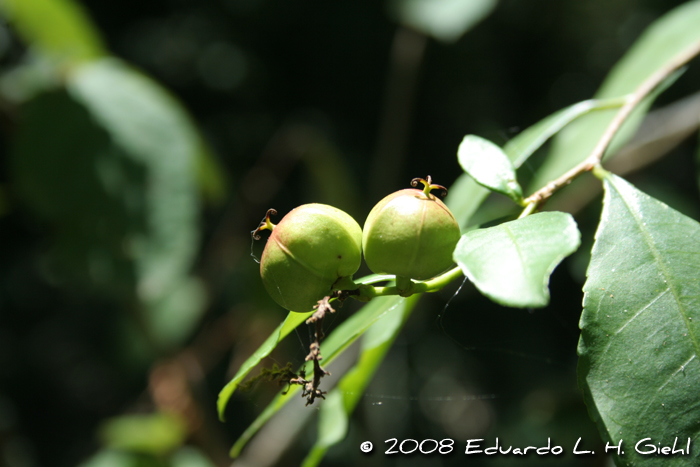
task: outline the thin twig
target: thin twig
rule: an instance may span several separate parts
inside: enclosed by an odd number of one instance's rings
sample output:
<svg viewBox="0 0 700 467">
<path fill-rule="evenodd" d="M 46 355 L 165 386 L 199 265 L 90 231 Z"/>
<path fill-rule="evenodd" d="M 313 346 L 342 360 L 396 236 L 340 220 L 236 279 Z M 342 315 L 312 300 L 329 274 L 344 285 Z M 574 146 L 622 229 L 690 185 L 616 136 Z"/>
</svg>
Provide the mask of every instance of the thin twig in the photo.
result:
<svg viewBox="0 0 700 467">
<path fill-rule="evenodd" d="M 322 377 L 331 374 L 320 366 L 320 361 L 322 360 L 320 343 L 324 336 L 322 322 L 327 312 L 331 313 L 335 312 L 329 302 L 331 298 L 335 298 L 340 296 L 340 291 L 336 291 L 330 296 L 325 297 L 315 306 L 316 311 L 306 322 L 306 324 L 315 324 L 314 342 L 310 344 L 310 351 L 305 360 L 313 362 L 313 376 L 311 380 L 307 380 L 303 370 L 298 377 L 290 379 L 289 383 L 303 386 L 302 396 L 307 398 L 307 405 L 313 404 L 316 398 L 325 399 L 326 392 L 319 388 Z"/>
<path fill-rule="evenodd" d="M 582 162 L 528 197 L 525 201 L 527 204 L 534 203 L 538 205 L 550 197 L 561 188 L 583 173 L 591 170 L 597 165 L 601 163 L 604 153 L 622 125 L 639 103 L 672 74 L 700 53 L 700 41 L 697 41 L 675 57 L 662 68 L 658 70 L 641 83 L 620 109 L 608 126 L 590 155 Z"/>
</svg>

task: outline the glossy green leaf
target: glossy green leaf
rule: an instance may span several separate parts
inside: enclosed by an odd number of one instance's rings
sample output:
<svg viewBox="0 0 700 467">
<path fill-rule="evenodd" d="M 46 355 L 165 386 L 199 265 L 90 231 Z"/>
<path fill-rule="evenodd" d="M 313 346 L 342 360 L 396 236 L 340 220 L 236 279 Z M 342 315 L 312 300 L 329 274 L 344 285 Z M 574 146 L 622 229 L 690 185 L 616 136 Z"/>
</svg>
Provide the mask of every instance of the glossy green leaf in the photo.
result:
<svg viewBox="0 0 700 467">
<path fill-rule="evenodd" d="M 1 0 L 0 5 L 0 11 L 11 23 L 29 45 L 37 49 L 62 66 L 78 64 L 104 56 L 106 53 L 99 35 L 79 3 L 71 0 Z"/>
<path fill-rule="evenodd" d="M 665 66 L 677 55 L 700 39 L 700 1 L 696 0 L 684 4 L 667 13 L 648 28 L 611 71 L 594 97 L 604 99 L 619 97 L 632 93 L 640 84 L 655 72 Z M 536 189 L 559 176 L 586 158 L 591 152 L 616 113 L 613 109 L 588 115 L 573 123 L 561 132 L 554 141 L 550 154 L 532 182 L 532 187 Z M 606 157 L 614 152 L 632 136 L 654 99 L 665 88 L 661 85 L 654 93 L 642 101 L 616 135 L 606 153 Z M 674 76 L 664 85 L 668 86 L 678 76 Z"/>
<path fill-rule="evenodd" d="M 125 415 L 107 420 L 101 426 L 99 432 L 103 444 L 109 448 L 134 452 L 158 455 L 168 453 L 183 443 L 187 435 L 187 430 L 184 420 L 171 414 L 156 413 L 144 415 Z"/>
<path fill-rule="evenodd" d="M 561 260 L 576 250 L 580 243 L 580 235 L 575 222 L 570 214 L 558 212 L 542 212 L 490 228 L 474 230 L 463 235 L 454 251 L 454 259 L 467 277 L 485 295 L 500 304 L 515 307 L 543 307 L 549 303 L 549 277 Z"/>
<path fill-rule="evenodd" d="M 257 350 L 245 361 L 231 381 L 220 391 L 217 402 L 219 418 L 221 421 L 225 421 L 225 408 L 230 398 L 245 376 L 264 358 L 270 354 L 281 340 L 312 315 L 314 311 L 305 313 L 289 312 L 286 318 L 273 332 Z"/>
<path fill-rule="evenodd" d="M 621 107 L 625 102 L 626 98 L 613 98 L 609 99 L 592 99 L 580 102 L 560 110 L 524 130 L 505 144 L 503 150 L 509 157 L 515 167 L 519 167 L 550 138 L 576 119 L 591 112 L 595 111 L 612 109 Z"/>
<path fill-rule="evenodd" d="M 503 149 L 515 168 L 518 168 L 551 137 L 567 125 L 578 118 L 591 112 L 620 107 L 625 99 L 615 98 L 600 100 L 588 100 L 573 105 L 556 112 L 524 130 L 506 143 Z M 445 201 L 459 223 L 462 232 L 466 232 L 471 218 L 488 195 L 489 191 L 477 183 L 468 174 L 461 174 L 451 187 Z"/>
<path fill-rule="evenodd" d="M 264 358 L 272 352 L 279 342 L 298 326 L 306 321 L 314 312 L 300 313 L 290 311 L 286 318 L 273 332 L 259 348 L 246 360 L 232 379 L 219 393 L 217 404 L 219 417 L 221 421 L 225 420 L 224 414 L 227 403 L 231 396 L 245 376 Z M 392 276 L 373 274 L 356 280 L 355 282 L 359 284 L 372 284 L 395 278 Z"/>
<path fill-rule="evenodd" d="M 342 393 L 334 390 L 327 395 L 321 406 L 318 422 L 318 439 L 302 463 L 301 467 L 315 467 L 320 463 L 329 447 L 343 439 L 347 432 L 349 423 L 349 419 L 347 413 L 345 412 Z"/>
<path fill-rule="evenodd" d="M 363 337 L 361 350 L 359 359 L 355 366 L 347 373 L 343 377 L 336 387 L 329 394 L 326 401 L 321 405 L 319 417 L 318 439 L 303 463 L 303 467 L 313 467 L 318 465 L 329 448 L 333 445 L 343 440 L 347 433 L 350 415 L 363 395 L 364 390 L 367 386 L 386 355 L 406 320 L 415 306 L 418 296 L 411 296 L 403 307 L 403 313 L 391 313 L 386 315 L 369 328 Z"/>
<path fill-rule="evenodd" d="M 328 366 L 339 354 L 358 338 L 373 324 L 378 320 L 388 314 L 395 313 L 403 315 L 405 307 L 412 303 L 411 299 L 407 299 L 397 296 L 388 296 L 386 297 L 377 297 L 347 319 L 322 341 L 321 346 L 324 367 Z M 239 438 L 231 449 L 230 454 L 233 458 L 238 457 L 241 451 L 254 434 L 276 413 L 286 404 L 293 400 L 299 398 L 300 386 L 296 385 L 290 388 L 286 395 L 278 394 L 273 400 Z M 312 374 L 312 365 L 310 361 L 306 365 L 306 375 Z"/>
<path fill-rule="evenodd" d="M 661 457 L 636 455 L 634 443 L 650 436 L 654 444 L 671 445 L 678 436 L 678 447 L 685 447 L 689 436 L 693 441 L 691 456 L 664 456 L 662 465 L 677 466 L 697 465 L 700 454 L 695 444 L 700 433 L 700 400 L 697 389 L 700 385 L 700 224 L 639 191 L 626 181 L 608 173 L 604 181 L 605 194 L 602 213 L 584 288 L 584 308 L 580 323 L 582 332 L 579 344 L 579 380 L 590 414 L 597 423 L 604 439 L 614 444 L 623 439 L 622 465 L 649 466 L 661 465 Z"/>
<path fill-rule="evenodd" d="M 400 22 L 438 40 L 449 43 L 457 40 L 472 27 L 490 14 L 497 4 L 497 0 L 471 0 L 466 2 L 461 0 L 393 0 L 390 5 L 392 11 Z"/>
<path fill-rule="evenodd" d="M 476 183 L 468 174 L 462 173 L 456 180 L 449 189 L 445 199 L 445 203 L 454 215 L 460 227 L 461 232 L 466 232 L 469 226 L 469 221 L 489 194 L 489 190 Z"/>
<path fill-rule="evenodd" d="M 501 148 L 489 141 L 474 135 L 466 135 L 458 147 L 458 160 L 463 170 L 467 173 L 480 185 L 490 190 L 506 195 L 517 203 L 522 203 L 522 190 L 516 179 L 515 169 L 511 161 Z"/>
</svg>

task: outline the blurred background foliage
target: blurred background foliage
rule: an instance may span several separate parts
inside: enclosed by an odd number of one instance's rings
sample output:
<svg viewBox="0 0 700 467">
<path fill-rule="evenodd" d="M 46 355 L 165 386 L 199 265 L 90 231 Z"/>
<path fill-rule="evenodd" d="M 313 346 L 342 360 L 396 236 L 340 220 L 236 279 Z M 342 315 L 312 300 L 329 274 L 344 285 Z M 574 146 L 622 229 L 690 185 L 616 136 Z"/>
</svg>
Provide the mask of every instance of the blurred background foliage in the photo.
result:
<svg viewBox="0 0 700 467">
<path fill-rule="evenodd" d="M 283 213 L 304 202 L 328 203 L 347 211 L 361 223 L 375 202 L 421 175 L 448 186 L 459 176 L 456 149 L 464 134 L 475 133 L 502 145 L 518 132 L 560 108 L 591 97 L 611 67 L 654 19 L 682 2 L 663 0 L 522 1 L 399 0 L 389 1 L 191 0 L 115 1 L 86 0 L 0 0 L 0 46 L 0 464 L 4 466 L 228 466 L 228 448 L 279 389 L 273 383 L 261 383 L 232 397 L 224 425 L 215 420 L 217 392 L 286 315 L 263 291 L 255 259 L 263 245 L 251 244 L 250 233 L 270 206 Z M 327 465 L 450 465 L 463 463 L 461 456 L 385 458 L 381 439 L 499 438 L 510 445 L 540 445 L 549 437 L 569 451 L 578 437 L 601 443 L 576 386 L 575 370 L 582 283 L 600 207 L 586 204 L 599 195 L 599 185 L 583 181 L 557 195 L 548 208 L 574 212 L 583 234 L 583 247 L 552 275 L 552 305 L 534 312 L 501 308 L 482 297 L 468 284 L 422 299 L 358 405 L 347 439 L 327 452 Z M 697 65 L 659 99 L 641 129 L 609 168 L 694 219 L 700 219 L 694 134 L 698 126 Z M 303 400 L 284 411 L 252 441 L 237 465 L 297 465 L 315 442 L 314 408 L 303 408 Z M 265 366 L 302 363 L 310 339 L 302 327 L 263 362 Z M 514 213 L 495 195 L 479 211 L 472 222 L 485 224 Z M 550 459 L 561 465 L 607 465 L 605 456 Z M 474 460 L 489 465 L 538 465 L 548 458 Z M 518 176 L 528 180 L 543 161 L 540 154 L 522 167 Z M 331 330 L 357 308 L 349 303 L 327 325 Z M 375 455 L 362 457 L 357 446 L 364 440 L 375 441 Z M 352 350 L 329 369 L 339 374 L 352 363 Z"/>
</svg>

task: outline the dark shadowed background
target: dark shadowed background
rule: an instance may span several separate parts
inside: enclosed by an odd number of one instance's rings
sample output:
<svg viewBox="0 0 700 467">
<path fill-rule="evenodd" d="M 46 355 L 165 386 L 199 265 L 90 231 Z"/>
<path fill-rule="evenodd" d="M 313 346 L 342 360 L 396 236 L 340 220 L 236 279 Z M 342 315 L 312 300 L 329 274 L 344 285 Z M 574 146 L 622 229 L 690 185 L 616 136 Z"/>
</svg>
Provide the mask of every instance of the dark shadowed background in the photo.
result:
<svg viewBox="0 0 700 467">
<path fill-rule="evenodd" d="M 502 145 L 514 135 L 560 108 L 591 97 L 610 69 L 649 23 L 682 2 L 665 0 L 501 1 L 468 31 L 425 33 L 400 15 L 410 2 L 265 0 L 83 0 L 79 3 L 101 36 L 104 51 L 136 67 L 172 94 L 192 119 L 177 122 L 155 150 L 158 160 L 132 158 L 116 170 L 103 155 L 140 153 L 139 143 L 120 145 L 121 132 L 90 116 L 89 77 L 77 84 L 63 78 L 72 65 L 40 50 L 9 12 L 0 29 L 0 466 L 228 466 L 228 449 L 280 388 L 263 381 L 233 395 L 224 424 L 216 418 L 216 397 L 221 388 L 287 314 L 265 294 L 254 258 L 262 253 L 263 241 L 251 245 L 250 232 L 272 206 L 282 215 L 301 203 L 328 203 L 349 212 L 361 224 L 376 201 L 426 174 L 448 188 L 461 172 L 455 153 L 464 134 L 476 134 Z M 582 249 L 564 262 L 551 277 L 552 303 L 542 310 L 507 309 L 491 302 L 466 283 L 423 298 L 356 409 L 346 440 L 329 450 L 323 465 L 539 465 L 604 466 L 611 462 L 604 456 L 463 457 L 463 440 L 476 437 L 516 446 L 543 446 L 548 437 L 569 452 L 580 436 L 589 448 L 601 452 L 600 437 L 588 416 L 576 381 L 576 346 L 587 255 L 599 214 L 595 188 L 559 192 L 548 208 L 573 212 L 583 234 Z M 699 219 L 695 134 L 676 147 L 651 156 L 648 166 L 621 162 L 612 171 L 632 171 L 629 181 L 695 219 Z M 298 408 L 284 413 L 251 442 L 240 465 L 298 465 L 316 438 L 315 406 L 304 408 L 300 398 Z M 447 456 L 384 456 L 384 439 L 456 439 L 457 453 Z M 302 364 L 310 337 L 303 325 L 263 362 L 266 367 Z M 696 91 L 700 74 L 696 63 L 654 106 L 662 108 Z M 206 142 L 195 165 L 174 167 L 161 161 L 177 159 L 181 138 Z M 486 226 L 516 212 L 494 195 L 473 220 Z M 118 116 L 130 132 L 148 131 L 149 114 L 134 116 L 127 109 Z M 325 324 L 328 333 L 358 307 L 350 302 Z M 526 181 L 544 158 L 543 150 L 518 171 Z M 328 369 L 340 373 L 352 363 L 353 349 Z M 362 455 L 358 446 L 369 439 L 376 444 L 373 455 Z M 113 88 L 108 79 L 97 86 L 97 95 L 108 95 Z M 116 102 L 143 102 L 127 89 Z M 176 204 L 182 208 L 176 220 L 163 213 Z M 130 187 L 114 199 L 108 187 Z M 52 16 L 36 19 L 52 29 Z"/>
</svg>

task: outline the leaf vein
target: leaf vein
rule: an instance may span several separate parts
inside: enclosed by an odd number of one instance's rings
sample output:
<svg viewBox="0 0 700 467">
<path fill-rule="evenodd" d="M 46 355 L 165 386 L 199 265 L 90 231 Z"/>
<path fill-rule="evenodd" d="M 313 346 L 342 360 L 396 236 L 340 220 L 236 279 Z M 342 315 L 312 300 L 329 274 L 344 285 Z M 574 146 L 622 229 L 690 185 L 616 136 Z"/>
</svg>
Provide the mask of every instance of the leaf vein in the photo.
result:
<svg viewBox="0 0 700 467">
<path fill-rule="evenodd" d="M 667 284 L 673 295 L 687 331 L 695 350 L 695 354 L 700 354 L 700 345 L 695 334 L 689 324 L 688 315 L 680 299 L 679 293 L 674 286 L 674 282 L 670 273 L 667 269 L 660 252 L 656 246 L 653 237 L 648 230 L 645 224 L 638 215 L 637 211 L 629 204 L 627 199 L 613 181 L 608 182 L 617 192 L 636 224 L 652 254 L 659 270 L 665 279 Z"/>
<path fill-rule="evenodd" d="M 505 230 L 512 242 L 515 248 L 519 258 L 522 269 L 529 281 L 530 277 L 529 272 L 526 267 L 527 264 L 523 256 L 523 253 L 518 243 L 517 238 L 510 228 L 510 226 L 504 224 Z"/>
<path fill-rule="evenodd" d="M 618 329 L 615 333 L 617 335 L 622 331 L 634 320 L 639 316 L 652 305 L 668 292 L 670 291 L 670 287 L 663 291 L 643 307 L 633 316 L 626 322 L 624 323 L 622 327 Z"/>
<path fill-rule="evenodd" d="M 696 358 L 696 354 L 694 354 L 684 363 L 672 374 L 670 376 L 664 383 L 663 385 L 659 387 L 658 392 L 662 391 L 665 386 L 680 372 L 685 370 L 686 366 Z"/>
</svg>

